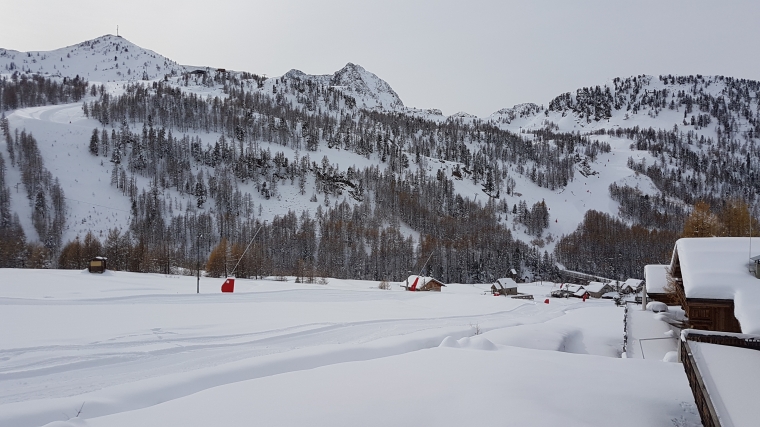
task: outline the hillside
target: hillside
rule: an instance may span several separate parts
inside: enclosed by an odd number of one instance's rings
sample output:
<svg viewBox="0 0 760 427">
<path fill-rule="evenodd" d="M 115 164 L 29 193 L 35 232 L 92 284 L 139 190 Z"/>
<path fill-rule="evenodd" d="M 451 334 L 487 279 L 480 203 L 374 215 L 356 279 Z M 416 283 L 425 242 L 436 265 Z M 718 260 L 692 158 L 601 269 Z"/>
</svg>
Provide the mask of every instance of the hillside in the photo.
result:
<svg viewBox="0 0 760 427">
<path fill-rule="evenodd" d="M 558 238 L 573 233 L 591 209 L 651 229 L 677 231 L 684 215 L 698 198 L 717 204 L 726 196 L 754 201 L 757 186 L 758 82 L 717 76 L 636 76 L 558 96 L 545 105 L 523 104 L 480 118 L 461 112 L 445 118 L 439 111 L 408 108 L 384 80 L 351 62 L 331 75 L 309 75 L 295 69 L 280 77 L 268 78 L 246 72 L 183 66 L 121 38 L 106 36 L 79 45 L 48 52 L 0 51 L 0 70 L 5 69 L 2 102 L 8 125 L 0 149 L 4 157 L 7 210 L 15 214 L 28 240 L 40 240 L 56 255 L 67 242 L 91 232 L 105 244 L 111 234 L 112 246 L 129 231 L 128 248 L 142 243 L 145 264 L 123 268 L 157 270 L 171 264 L 187 265 L 201 251 L 205 257 L 222 237 L 244 247 L 260 224 L 268 224 L 259 244 L 268 248 L 250 261 L 249 275 L 262 270 L 294 273 L 293 268 L 329 270 L 340 277 L 396 278 L 407 270 L 419 270 L 432 252 L 429 272 L 457 282 L 486 281 L 516 268 L 527 275 L 553 269 Z M 16 131 L 32 134 L 41 162 L 51 177 L 41 185 L 29 180 L 10 152 L 23 152 Z M 61 83 L 58 91 L 46 91 L 31 78 L 35 72 Z M 642 258 L 617 272 L 635 276 Z M 60 189 L 65 195 L 65 209 L 52 205 Z M 85 91 L 77 92 L 76 75 L 90 82 Z M 661 253 L 650 253 L 644 259 L 656 261 Z"/>
</svg>

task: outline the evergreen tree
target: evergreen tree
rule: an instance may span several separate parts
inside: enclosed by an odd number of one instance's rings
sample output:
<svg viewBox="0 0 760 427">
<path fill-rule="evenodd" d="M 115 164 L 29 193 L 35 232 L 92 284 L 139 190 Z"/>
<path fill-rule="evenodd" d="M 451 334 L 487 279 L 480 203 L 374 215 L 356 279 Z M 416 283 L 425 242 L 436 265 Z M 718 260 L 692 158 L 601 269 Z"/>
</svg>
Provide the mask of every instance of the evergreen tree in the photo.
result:
<svg viewBox="0 0 760 427">
<path fill-rule="evenodd" d="M 89 148 L 90 153 L 95 156 L 98 156 L 100 140 L 99 139 L 99 133 L 97 129 L 98 128 L 94 128 L 90 139 Z"/>
</svg>

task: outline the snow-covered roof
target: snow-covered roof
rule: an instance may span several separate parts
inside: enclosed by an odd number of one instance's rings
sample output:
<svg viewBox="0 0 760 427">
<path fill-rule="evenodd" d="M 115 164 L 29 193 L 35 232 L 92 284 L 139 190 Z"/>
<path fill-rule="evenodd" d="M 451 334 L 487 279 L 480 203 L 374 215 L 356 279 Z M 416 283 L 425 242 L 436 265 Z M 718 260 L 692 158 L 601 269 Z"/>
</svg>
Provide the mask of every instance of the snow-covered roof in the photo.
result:
<svg viewBox="0 0 760 427">
<path fill-rule="evenodd" d="M 735 316 L 740 323 L 742 332 L 746 334 L 751 334 L 760 335 L 760 286 L 755 287 L 745 287 L 738 290 L 734 299 L 735 306 L 734 311 Z"/>
<path fill-rule="evenodd" d="M 677 241 L 672 263 L 677 260 L 680 266 L 686 298 L 723 299 L 734 299 L 738 290 L 746 289 L 760 289 L 760 281 L 749 271 L 750 245 L 750 238 L 736 237 L 726 237 L 722 238 L 684 238 Z M 760 239 L 755 239 L 756 246 L 755 251 L 760 253 Z"/>
<path fill-rule="evenodd" d="M 636 289 L 641 285 L 642 281 L 643 280 L 639 279 L 630 278 L 626 280 L 622 286 L 623 288 L 627 288 Z"/>
<path fill-rule="evenodd" d="M 432 277 L 421 276 L 417 275 L 412 275 L 408 277 L 407 281 L 409 288 L 413 287 L 416 281 L 416 289 L 420 289 L 426 284 L 432 281 L 435 281 L 442 284 L 444 286 L 440 281 Z"/>
<path fill-rule="evenodd" d="M 665 293 L 665 288 L 667 284 L 667 271 L 668 265 L 646 265 L 644 270 L 645 274 L 646 290 L 647 293 L 653 293 L 660 294 Z"/>
<path fill-rule="evenodd" d="M 513 279 L 509 278 L 499 278 L 501 279 L 497 279 L 498 284 L 504 288 L 516 288 L 517 284 Z"/>
<path fill-rule="evenodd" d="M 585 293 L 585 289 L 583 286 L 574 284 L 560 284 L 560 289 L 566 290 L 573 293 L 583 290 L 584 290 Z"/>
<path fill-rule="evenodd" d="M 584 287 L 579 287 L 581 288 L 575 292 L 574 291 L 574 295 L 578 297 L 582 297 L 583 295 L 587 293 L 586 289 L 582 288 Z"/>
<path fill-rule="evenodd" d="M 601 291 L 608 284 L 600 282 L 592 281 L 586 287 L 586 291 L 596 293 Z"/>
<path fill-rule="evenodd" d="M 760 393 L 760 351 L 744 348 L 699 342 L 690 342 L 692 353 L 701 374 L 713 405 L 722 425 L 743 426 L 757 425 L 757 414 L 754 406 L 756 398 Z"/>
</svg>

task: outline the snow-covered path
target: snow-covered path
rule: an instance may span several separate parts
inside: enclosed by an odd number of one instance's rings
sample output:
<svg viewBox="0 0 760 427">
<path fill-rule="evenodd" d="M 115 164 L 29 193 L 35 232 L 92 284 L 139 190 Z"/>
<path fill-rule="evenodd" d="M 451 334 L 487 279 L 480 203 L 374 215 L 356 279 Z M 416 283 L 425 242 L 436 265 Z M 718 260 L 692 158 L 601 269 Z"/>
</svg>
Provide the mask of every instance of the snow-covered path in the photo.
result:
<svg viewBox="0 0 760 427">
<path fill-rule="evenodd" d="M 451 351 L 446 348 L 491 350 L 513 348 L 554 350 L 547 353 L 587 353 L 585 360 L 611 359 L 618 354 L 622 338 L 622 311 L 607 301 L 552 300 L 550 305 L 482 295 L 487 285 L 451 285 L 442 293 L 416 293 L 378 290 L 372 282 L 330 280 L 327 286 L 264 281 L 238 280 L 235 294 L 219 294 L 220 279 L 202 279 L 200 296 L 195 294 L 195 278 L 109 272 L 102 276 L 73 271 L 0 270 L 0 324 L 11 325 L 0 332 L 0 425 L 33 426 L 73 417 L 78 406 L 85 405 L 79 418 L 62 425 L 89 425 L 104 416 L 137 413 L 161 404 L 195 399 L 200 394 L 229 389 L 236 383 L 285 380 L 301 372 L 335 366 L 338 371 L 357 369 L 355 363 L 370 369 L 377 363 L 401 363 L 401 372 L 425 351 Z M 551 288 L 537 286 L 527 287 L 540 295 Z M 531 359 L 529 353 L 515 353 L 514 357 Z M 658 368 L 677 372 L 663 363 Z M 372 362 L 389 358 L 398 362 Z M 222 424 L 233 425 L 238 421 L 228 420 Z M 273 395 L 287 390 L 272 389 Z"/>
</svg>

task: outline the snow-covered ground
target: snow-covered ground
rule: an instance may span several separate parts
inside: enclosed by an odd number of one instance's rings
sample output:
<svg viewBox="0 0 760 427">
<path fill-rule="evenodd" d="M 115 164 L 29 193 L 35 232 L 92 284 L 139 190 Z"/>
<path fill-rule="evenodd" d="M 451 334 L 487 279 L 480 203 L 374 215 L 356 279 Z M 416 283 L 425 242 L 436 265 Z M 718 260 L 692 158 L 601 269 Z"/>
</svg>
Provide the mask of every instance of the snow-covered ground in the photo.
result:
<svg viewBox="0 0 760 427">
<path fill-rule="evenodd" d="M 198 295 L 194 277 L 109 272 L 99 276 L 78 271 L 1 269 L 0 278 L 0 426 L 55 426 L 362 425 L 392 425 L 683 426 L 700 425 L 683 367 L 675 363 L 621 358 L 623 310 L 608 300 L 545 299 L 554 283 L 520 285 L 518 290 L 536 295 L 535 302 L 492 296 L 486 291 L 491 285 L 448 285 L 443 292 L 405 292 L 395 283 L 390 290 L 377 289 L 378 282 L 331 280 L 325 285 L 259 280 L 237 280 L 235 294 L 220 294 L 221 279 L 202 278 Z"/>
</svg>

